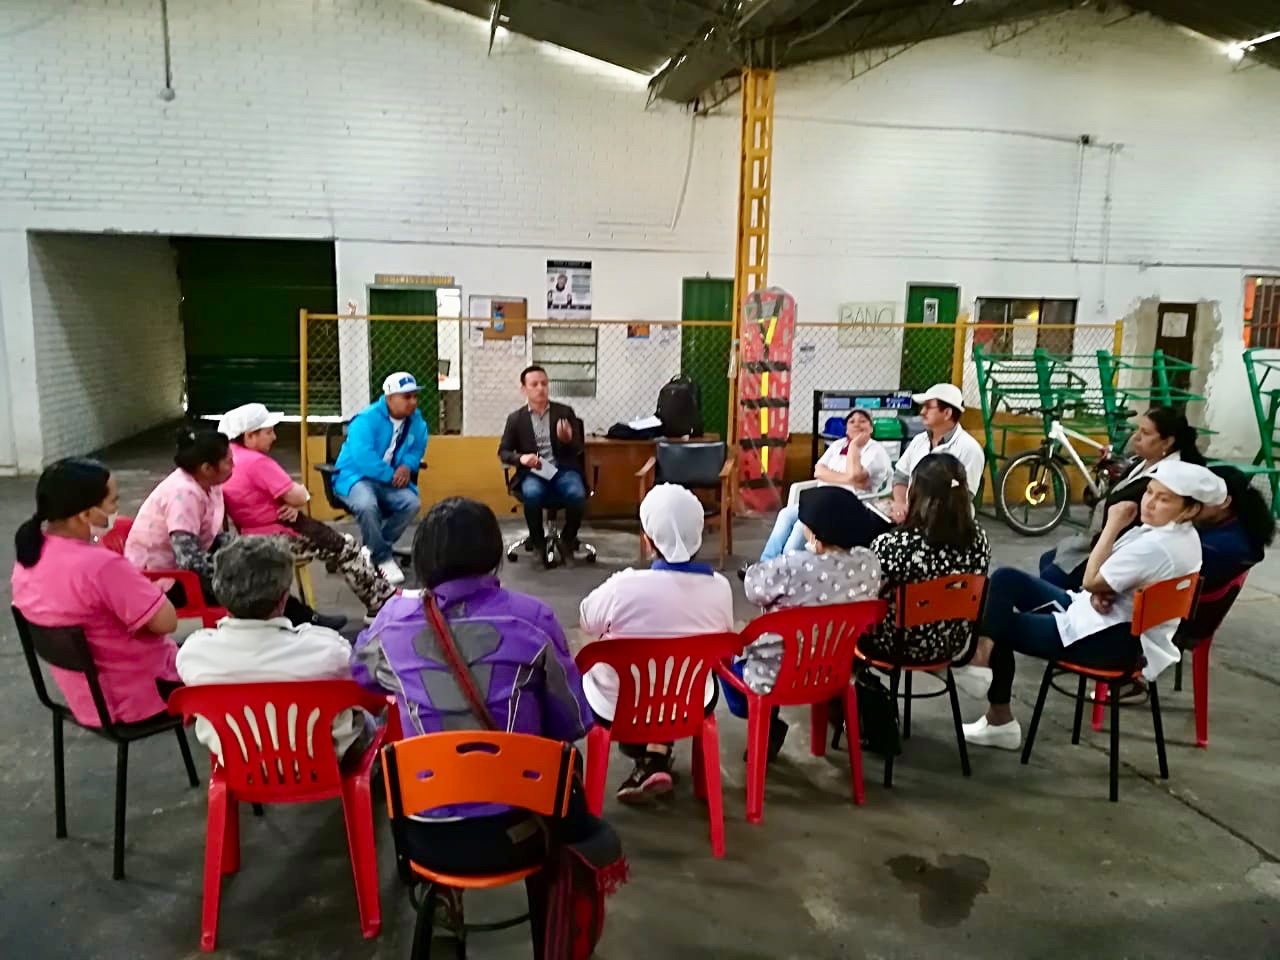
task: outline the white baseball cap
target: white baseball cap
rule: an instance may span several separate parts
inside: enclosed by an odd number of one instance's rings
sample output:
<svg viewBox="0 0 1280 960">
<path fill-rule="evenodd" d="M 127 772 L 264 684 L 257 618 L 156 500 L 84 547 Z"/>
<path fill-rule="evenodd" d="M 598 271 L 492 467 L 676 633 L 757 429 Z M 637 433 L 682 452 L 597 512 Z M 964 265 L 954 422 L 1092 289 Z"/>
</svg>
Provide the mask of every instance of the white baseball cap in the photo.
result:
<svg viewBox="0 0 1280 960">
<path fill-rule="evenodd" d="M 963 394 L 960 388 L 950 383 L 941 383 L 931 386 L 925 393 L 912 395 L 912 400 L 917 404 L 921 405 L 930 400 L 936 400 L 953 407 L 960 411 L 964 410 Z"/>
<path fill-rule="evenodd" d="M 283 419 L 284 413 L 269 411 L 267 407 L 260 403 L 249 403 L 230 410 L 223 415 L 218 424 L 218 431 L 232 440 L 246 433 L 275 426 Z"/>
<path fill-rule="evenodd" d="M 1224 503 L 1229 495 L 1225 481 L 1206 467 L 1179 460 L 1164 460 L 1156 467 L 1151 476 L 1177 495 L 1190 498 L 1204 505 L 1218 506 Z"/>
<path fill-rule="evenodd" d="M 398 394 L 417 393 L 419 388 L 415 378 L 411 373 L 401 371 L 390 374 L 384 381 L 382 386 L 383 394 L 387 396 Z"/>
</svg>

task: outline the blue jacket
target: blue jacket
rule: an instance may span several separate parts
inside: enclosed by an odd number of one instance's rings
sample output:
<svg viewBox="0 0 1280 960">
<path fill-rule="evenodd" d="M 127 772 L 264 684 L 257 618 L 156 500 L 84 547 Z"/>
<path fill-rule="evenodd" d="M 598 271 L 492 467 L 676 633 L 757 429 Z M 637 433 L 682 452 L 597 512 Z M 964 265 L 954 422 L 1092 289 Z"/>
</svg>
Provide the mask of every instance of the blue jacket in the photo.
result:
<svg viewBox="0 0 1280 960">
<path fill-rule="evenodd" d="M 406 422 L 401 442 L 390 463 L 384 461 L 383 456 L 392 439 L 394 429 L 388 410 L 385 398 L 381 398 L 355 416 L 349 423 L 346 439 L 335 465 L 334 489 L 339 495 L 346 496 L 357 481 L 365 479 L 389 485 L 398 466 L 405 466 L 415 473 L 419 470 L 428 442 L 428 427 L 420 412 L 416 411 Z M 416 493 L 416 485 L 408 487 Z"/>
</svg>

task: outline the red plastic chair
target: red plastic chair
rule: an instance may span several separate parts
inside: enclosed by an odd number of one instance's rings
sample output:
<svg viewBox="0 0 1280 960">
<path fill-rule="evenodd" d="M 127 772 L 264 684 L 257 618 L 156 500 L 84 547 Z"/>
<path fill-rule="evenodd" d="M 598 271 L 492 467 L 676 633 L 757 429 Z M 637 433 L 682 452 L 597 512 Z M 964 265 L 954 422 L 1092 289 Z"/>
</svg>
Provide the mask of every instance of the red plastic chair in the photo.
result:
<svg viewBox="0 0 1280 960">
<path fill-rule="evenodd" d="M 1208 686 L 1209 650 L 1218 630 L 1242 589 L 1247 578 L 1247 570 L 1216 590 L 1201 595 L 1191 616 L 1179 627 L 1178 636 L 1197 641 L 1192 648 L 1194 717 L 1197 747 L 1206 748 L 1208 744 Z M 1095 687 L 1092 726 L 1095 732 L 1102 730 L 1105 705 L 1108 699 L 1108 685 L 1100 682 Z M 1182 690 L 1182 660 L 1176 666 L 1174 691 Z"/>
<path fill-rule="evenodd" d="M 1021 757 L 1021 764 L 1028 764 L 1048 691 L 1051 686 L 1076 700 L 1071 743 L 1079 744 L 1084 704 L 1088 698 L 1087 683 L 1092 678 L 1098 687 L 1121 680 L 1137 681 L 1142 675 L 1143 661 L 1121 670 L 1092 667 L 1061 659 L 1047 663 Z M 1160 581 L 1136 592 L 1130 633 L 1136 638 L 1148 629 L 1171 620 L 1183 620 L 1191 615 L 1197 601 L 1199 578 L 1198 573 Z M 1167 780 L 1169 775 L 1157 683 L 1152 679 L 1147 684 L 1160 777 Z M 1109 800 L 1118 802 L 1119 751 L 1119 699 L 1111 698 L 1110 765 Z M 1054 677 L 1067 672 L 1079 678 L 1075 693 L 1054 685 Z"/>
<path fill-rule="evenodd" d="M 191 570 L 145 570 L 141 571 L 150 581 L 173 580 L 182 586 L 187 602 L 175 611 L 179 619 L 199 619 L 204 627 L 215 627 L 219 620 L 229 615 L 224 607 L 210 605 L 206 602 L 198 575 Z M 118 517 L 111 529 L 98 541 L 102 546 L 123 555 L 126 542 L 133 523 L 133 518 Z"/>
<path fill-rule="evenodd" d="M 341 710 L 358 706 L 376 714 L 386 706 L 386 698 L 364 690 L 349 679 L 193 686 L 182 687 L 169 698 L 169 711 L 191 721 L 198 715 L 213 724 L 222 748 L 222 763 L 211 757 L 201 948 L 211 952 L 216 943 L 222 875 L 238 872 L 240 862 L 238 803 L 304 803 L 341 797 L 363 935 L 368 939 L 378 935 L 381 923 L 369 773 L 385 737 L 381 728 L 359 761 L 341 770 L 331 737 L 332 720 Z"/>
<path fill-rule="evenodd" d="M 778 634 L 784 639 L 784 656 L 773 691 L 765 695 L 756 694 L 723 663 L 716 666 L 719 677 L 746 697 L 748 705 L 747 818 L 750 823 L 762 822 L 770 713 L 774 706 L 810 705 L 811 709 L 811 751 L 816 757 L 825 755 L 829 700 L 843 697 L 854 801 L 857 805 L 864 802 L 863 776 L 856 692 L 850 680 L 857 639 L 887 615 L 887 604 L 881 599 L 848 604 L 791 608 L 762 615 L 747 625 L 740 637 L 743 647 L 766 634 Z"/>
<path fill-rule="evenodd" d="M 898 589 L 895 626 L 898 630 L 950 621 L 968 621 L 971 625 L 971 642 L 976 641 L 976 633 L 986 596 L 987 577 L 975 574 L 958 574 L 902 585 Z M 929 663 L 911 663 L 890 659 L 874 659 L 858 648 L 856 655 L 858 659 L 889 676 L 891 696 L 898 698 L 899 679 L 905 674 L 903 725 L 903 740 L 910 738 L 911 700 L 949 695 L 963 776 L 971 776 L 971 769 L 964 737 L 957 693 L 950 659 Z M 924 694 L 912 694 L 912 675 L 917 672 L 935 673 L 945 671 L 944 687 Z M 884 787 L 892 787 L 894 757 L 891 751 L 885 758 Z"/>
<path fill-rule="evenodd" d="M 427 895 L 415 903 L 417 919 L 410 957 L 429 957 L 433 930 L 435 900 L 442 890 L 492 889 L 528 879 L 543 869 L 541 864 L 501 874 L 483 875 L 453 875 L 436 872 L 412 860 L 405 851 L 404 830 L 407 817 L 421 812 L 464 803 L 496 803 L 528 810 L 556 821 L 564 817 L 568 809 L 576 751 L 569 744 L 526 734 L 483 731 L 461 731 L 422 735 L 387 745 L 382 753 L 383 776 L 399 874 L 403 883 L 411 889 L 425 881 Z M 530 886 L 530 913 L 497 923 L 469 925 L 462 922 L 456 947 L 457 956 L 466 956 L 466 932 L 498 931 L 531 920 L 536 907 Z M 540 922 L 535 920 L 533 924 L 535 942 Z M 535 943 L 535 951 L 540 953 L 542 944 Z"/>
<path fill-rule="evenodd" d="M 596 724 L 588 735 L 585 789 L 588 809 L 597 816 L 601 814 L 606 783 L 610 743 L 664 743 L 693 738 L 693 773 L 695 796 L 707 800 L 713 856 L 722 857 L 725 850 L 718 731 L 714 712 L 707 716 L 704 703 L 706 681 L 716 663 L 740 649 L 743 641 L 734 633 L 681 638 L 657 639 L 612 639 L 590 643 L 577 654 L 576 663 L 583 674 L 598 663 L 612 667 L 618 675 L 619 693 L 611 728 Z"/>
</svg>

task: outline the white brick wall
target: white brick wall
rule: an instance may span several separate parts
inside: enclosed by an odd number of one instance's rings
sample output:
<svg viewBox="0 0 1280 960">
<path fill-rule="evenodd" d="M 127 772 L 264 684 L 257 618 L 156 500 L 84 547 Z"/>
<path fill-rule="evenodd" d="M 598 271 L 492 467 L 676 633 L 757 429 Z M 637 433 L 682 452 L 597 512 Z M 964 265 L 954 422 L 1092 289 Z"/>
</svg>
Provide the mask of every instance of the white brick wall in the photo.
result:
<svg viewBox="0 0 1280 960">
<path fill-rule="evenodd" d="M 116 237 L 34 234 L 30 238 L 31 296 L 36 335 L 37 379 L 44 462 L 86 453 L 180 415 L 185 363 L 183 338 L 178 312 L 179 294 L 173 253 L 166 238 Z"/>
<path fill-rule="evenodd" d="M 597 317 L 655 320 L 679 315 L 680 277 L 731 272 L 738 127 L 735 106 L 696 124 L 670 104 L 645 111 L 643 79 L 504 32 L 488 57 L 486 23 L 418 0 L 170 0 L 175 100 L 160 100 L 162 51 L 158 11 L 152 0 L 82 0 L 54 17 L 43 0 L 8 0 L 0 10 L 0 82 L 0 222 L 23 228 L 337 238 L 339 303 L 362 303 L 374 271 L 453 272 L 465 293 L 524 295 L 536 317 L 547 256 L 594 260 Z M 926 43 L 851 82 L 840 61 L 783 73 L 778 84 L 771 279 L 796 294 L 802 320 L 833 320 L 839 302 L 903 300 L 908 282 L 958 283 L 966 308 L 979 296 L 1079 297 L 1081 321 L 1122 317 L 1145 297 L 1218 303 L 1223 332 L 1211 358 L 1209 420 L 1224 447 L 1248 447 L 1248 426 L 1234 417 L 1244 380 L 1239 364 L 1242 276 L 1250 269 L 1280 272 L 1280 70 L 1234 70 L 1215 45 L 1140 15 L 1107 29 L 1092 12 L 1056 18 L 993 50 L 981 33 Z M 505 408 L 511 385 L 471 382 L 466 402 Z M 1123 146 L 1114 154 L 1073 144 L 1079 134 Z M 0 263 L 0 291 L 13 282 L 12 265 Z M 5 310 L 4 325 L 23 322 L 23 310 Z M 25 358 L 9 353 L 10 379 Z M 684 205 L 675 218 L 690 155 Z"/>
</svg>

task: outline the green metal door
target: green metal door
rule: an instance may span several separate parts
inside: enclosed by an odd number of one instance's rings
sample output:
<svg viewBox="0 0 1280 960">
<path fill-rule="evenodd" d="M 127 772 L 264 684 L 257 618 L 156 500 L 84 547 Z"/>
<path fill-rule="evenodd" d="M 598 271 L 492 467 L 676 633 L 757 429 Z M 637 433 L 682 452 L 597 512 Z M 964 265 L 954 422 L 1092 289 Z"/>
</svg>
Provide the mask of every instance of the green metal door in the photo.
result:
<svg viewBox="0 0 1280 960">
<path fill-rule="evenodd" d="M 218 414 L 247 402 L 261 402 L 273 409 L 297 414 L 299 403 L 299 311 L 303 308 L 320 313 L 335 313 L 337 297 L 333 246 L 332 242 L 235 240 L 179 238 L 175 240 L 181 296 L 180 314 L 184 329 L 187 370 L 188 411 L 193 415 Z M 309 330 L 312 355 L 337 355 L 335 324 Z"/>
<path fill-rule="evenodd" d="M 389 374 L 402 370 L 412 373 L 420 386 L 419 409 L 433 435 L 441 432 L 438 380 L 438 322 L 384 320 L 369 322 L 370 398 L 380 397 L 382 382 Z M 369 292 L 369 316 L 435 316 L 437 308 L 435 289 L 415 288 L 411 289 L 371 288 Z"/>
<path fill-rule="evenodd" d="M 682 321 L 724 321 L 722 326 L 687 326 L 682 329 L 681 354 L 681 372 L 700 385 L 704 431 L 727 438 L 729 410 L 727 373 L 731 343 L 731 326 L 733 315 L 733 279 L 684 278 L 682 290 Z"/>
<path fill-rule="evenodd" d="M 928 324 L 923 327 L 907 327 L 904 331 L 899 388 L 921 393 L 933 384 L 951 381 L 954 340 L 954 326 L 958 313 L 959 291 L 957 287 L 941 286 L 912 286 L 908 288 L 906 324 Z"/>
</svg>

